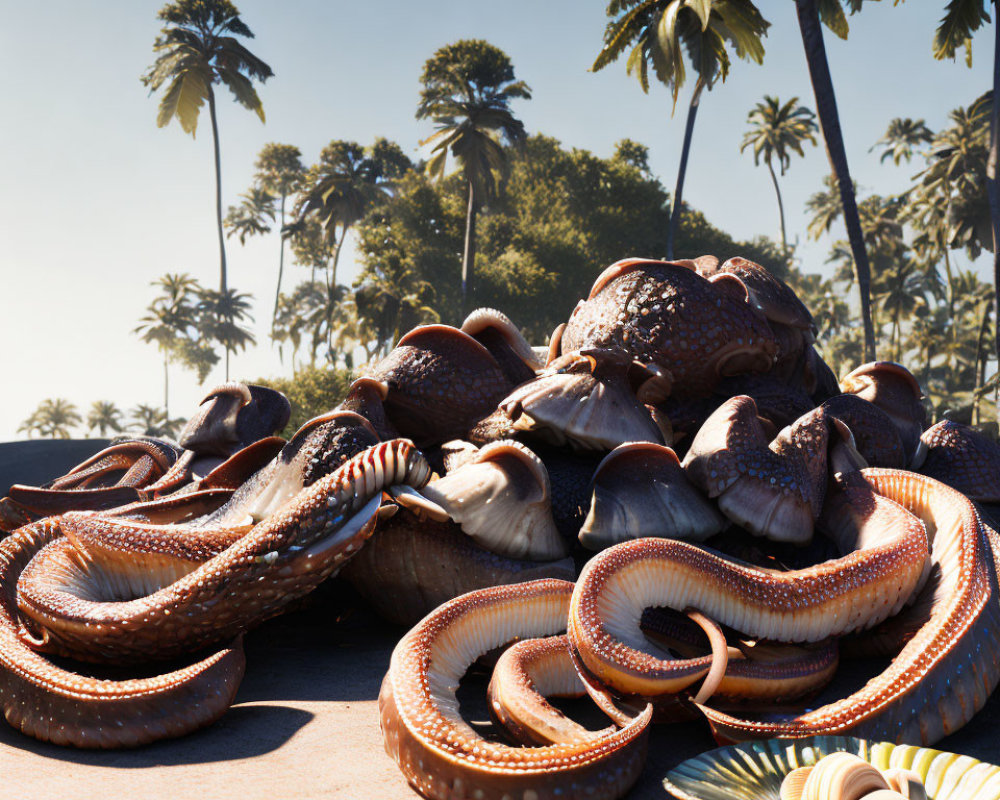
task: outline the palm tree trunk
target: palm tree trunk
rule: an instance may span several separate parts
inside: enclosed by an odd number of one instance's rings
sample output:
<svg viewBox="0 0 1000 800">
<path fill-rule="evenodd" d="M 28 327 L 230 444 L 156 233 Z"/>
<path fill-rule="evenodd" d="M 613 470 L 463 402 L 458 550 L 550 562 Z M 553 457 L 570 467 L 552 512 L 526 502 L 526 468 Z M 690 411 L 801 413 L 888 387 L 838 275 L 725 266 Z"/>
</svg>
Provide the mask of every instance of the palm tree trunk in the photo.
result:
<svg viewBox="0 0 1000 800">
<path fill-rule="evenodd" d="M 827 60 L 816 0 L 795 0 L 801 35 L 822 129 L 830 162 L 837 179 L 849 239 L 854 260 L 860 295 L 865 337 L 865 361 L 874 361 L 876 357 L 875 334 L 872 319 L 870 291 L 871 274 L 842 136 L 832 81 Z"/>
<path fill-rule="evenodd" d="M 989 354 L 986 350 L 985 341 L 989 326 L 989 319 L 993 304 L 992 299 L 985 304 L 980 326 L 977 344 L 976 363 L 975 367 L 976 385 L 977 390 L 985 384 L 986 363 L 989 358 Z M 973 420 L 977 425 L 980 421 L 980 404 L 983 397 L 977 392 L 974 399 Z"/>
<path fill-rule="evenodd" d="M 700 101 L 701 94 L 707 83 L 699 76 L 689 106 L 679 168 L 674 192 L 671 201 L 671 211 L 667 234 L 666 252 L 668 260 L 674 260 L 674 243 L 681 213 L 683 189 L 695 121 Z"/>
<path fill-rule="evenodd" d="M 164 410 L 167 418 L 169 421 L 169 411 L 168 394 L 169 390 L 168 373 L 168 351 L 164 348 Z"/>
<path fill-rule="evenodd" d="M 279 236 L 280 240 L 279 271 L 275 299 L 274 310 L 272 318 L 272 333 L 274 330 L 277 316 L 281 285 L 283 274 L 283 262 L 285 242 L 285 238 L 283 232 L 285 221 L 285 201 L 286 197 L 282 193 L 280 205 L 280 219 Z"/>
<path fill-rule="evenodd" d="M 990 148 L 987 169 L 987 189 L 992 225 L 994 281 L 994 299 L 997 309 L 1000 310 L 1000 193 L 997 182 L 998 144 L 1000 137 L 1000 18 L 1000 4 L 994 0 L 994 26 L 995 36 L 994 45 L 993 90 L 990 136 Z M 995 349 L 1000 370 L 1000 332 L 995 338 Z M 1000 421 L 1000 402 L 997 406 L 998 423 Z"/>
<path fill-rule="evenodd" d="M 344 225 L 342 232 L 334 251 L 330 280 L 328 284 L 328 289 L 334 288 L 337 284 L 337 270 L 341 252 L 348 230 L 348 226 Z"/>
<path fill-rule="evenodd" d="M 769 171 L 776 194 L 779 208 L 780 227 L 782 247 L 782 251 L 786 261 L 788 260 L 788 247 L 787 242 L 785 216 L 783 207 L 783 203 L 776 175 L 770 160 L 768 159 L 766 163 Z"/>
<path fill-rule="evenodd" d="M 229 380 L 230 355 L 230 351 L 228 347 L 225 350 L 226 355 L 225 360 L 225 381 L 228 382 Z"/>
<path fill-rule="evenodd" d="M 211 86 L 208 86 L 208 102 L 213 136 L 216 185 L 216 208 L 218 236 L 220 251 L 220 290 L 224 295 L 228 289 L 227 276 L 227 264 L 225 248 L 222 213 L 221 186 L 221 167 L 220 150 L 216 109 L 214 94 Z"/>
<path fill-rule="evenodd" d="M 461 280 L 461 320 L 465 319 L 467 312 L 467 303 L 470 283 L 474 266 L 475 254 L 476 208 L 475 190 L 471 179 L 468 183 L 468 196 L 467 213 L 463 254 Z"/>
</svg>

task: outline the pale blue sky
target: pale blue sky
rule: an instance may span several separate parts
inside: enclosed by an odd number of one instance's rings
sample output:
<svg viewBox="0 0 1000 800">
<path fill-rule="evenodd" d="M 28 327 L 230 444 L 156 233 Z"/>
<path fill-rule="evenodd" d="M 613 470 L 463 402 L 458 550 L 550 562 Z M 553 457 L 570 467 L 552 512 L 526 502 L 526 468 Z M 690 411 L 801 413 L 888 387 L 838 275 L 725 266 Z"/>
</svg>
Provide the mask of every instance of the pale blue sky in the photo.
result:
<svg viewBox="0 0 1000 800">
<path fill-rule="evenodd" d="M 94 400 L 112 400 L 122 407 L 162 403 L 162 365 L 157 350 L 130 333 L 155 292 L 148 283 L 167 272 L 185 271 L 214 286 L 218 271 L 210 129 L 206 113 L 195 141 L 175 124 L 155 128 L 157 98 L 150 98 L 138 79 L 151 62 L 159 0 L 53 0 L 39 4 L 0 0 L 0 177 L 0 331 L 3 335 L 0 441 L 16 438 L 16 427 L 44 397 L 66 397 L 85 410 Z M 240 12 L 257 37 L 249 47 L 273 67 L 276 76 L 260 89 L 268 123 L 223 98 L 220 111 L 224 204 L 234 203 L 250 182 L 256 153 L 268 141 L 296 144 L 310 163 L 330 139 L 352 139 L 366 145 L 379 135 L 394 139 L 415 157 L 431 126 L 414 120 L 422 63 L 440 46 L 461 38 L 485 38 L 504 49 L 535 97 L 515 105 L 527 128 L 606 157 L 624 136 L 649 145 L 653 171 L 670 187 L 675 177 L 689 86 L 672 118 L 668 93 L 656 85 L 646 97 L 619 62 L 594 75 L 587 71 L 602 42 L 605 3 L 570 0 L 340 2 L 240 0 Z M 945 0 L 912 0 L 898 7 L 885 0 L 852 17 L 849 43 L 826 37 L 852 171 L 862 191 L 898 192 L 917 166 L 893 168 L 868 151 L 894 116 L 924 117 L 934 130 L 945 125 L 947 111 L 980 95 L 990 84 L 991 32 L 981 32 L 975 43 L 975 67 L 932 61 L 929 45 Z M 748 110 L 766 93 L 814 105 L 791 0 L 762 0 L 759 7 L 772 23 L 764 66 L 736 63 L 730 79 L 702 99 L 684 197 L 733 236 L 778 235 L 776 204 L 766 171 L 738 152 Z M 255 295 L 258 348 L 233 358 L 233 377 L 250 379 L 287 373 L 265 338 L 276 278 L 277 234 L 241 246 L 229 240 L 230 283 Z M 804 200 L 819 188 L 827 167 L 822 148 L 812 148 L 782 181 L 791 237 L 805 237 Z M 222 380 L 220 366 L 201 387 L 190 373 L 172 369 L 171 407 L 174 415 L 189 416 L 209 386 Z M 829 240 L 799 248 L 806 271 L 823 271 Z M 346 282 L 353 280 L 353 251 L 347 250 L 341 272 Z M 308 276 L 305 270 L 291 269 L 285 286 Z"/>
</svg>

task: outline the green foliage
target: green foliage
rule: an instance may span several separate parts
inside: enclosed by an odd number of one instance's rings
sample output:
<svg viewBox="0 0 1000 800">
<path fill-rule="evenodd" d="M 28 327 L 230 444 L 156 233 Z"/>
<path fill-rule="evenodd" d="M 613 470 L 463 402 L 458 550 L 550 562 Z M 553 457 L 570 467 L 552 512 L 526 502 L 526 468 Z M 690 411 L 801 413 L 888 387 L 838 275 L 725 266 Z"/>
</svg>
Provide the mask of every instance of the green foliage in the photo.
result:
<svg viewBox="0 0 1000 800">
<path fill-rule="evenodd" d="M 927 168 L 919 174 L 919 183 L 912 191 L 910 220 L 925 228 L 933 224 L 942 226 L 941 239 L 951 248 L 965 248 L 970 258 L 974 259 L 984 250 L 993 250 L 991 215 L 988 200 L 983 188 L 986 184 L 992 104 L 992 93 L 986 93 L 967 107 L 954 110 L 948 115 L 952 123 L 933 138 L 930 151 L 925 154 Z"/>
<path fill-rule="evenodd" d="M 763 39 L 770 25 L 750 0 L 610 0 L 606 13 L 611 18 L 604 35 L 605 45 L 590 69 L 598 71 L 617 59 L 631 46 L 631 51 L 626 63 L 627 73 L 635 75 L 643 90 L 648 93 L 650 64 L 657 79 L 670 89 L 675 105 L 686 78 L 685 54 L 700 82 L 711 88 L 717 80 L 726 80 L 731 64 L 728 48 L 733 49 L 739 58 L 762 63 L 764 52 Z"/>
<path fill-rule="evenodd" d="M 197 281 L 187 274 L 166 274 L 150 284 L 162 288 L 162 293 L 152 301 L 134 331 L 145 342 L 157 345 L 167 363 L 176 358 L 186 367 L 196 372 L 200 383 L 204 381 L 212 366 L 218 362 L 218 356 L 204 343 L 201 331 L 201 314 L 198 306 L 200 295 L 204 291 Z"/>
<path fill-rule="evenodd" d="M 185 424 L 185 420 L 181 418 L 170 418 L 165 409 L 161 409 L 145 404 L 140 404 L 130 411 L 131 422 L 130 427 L 138 434 L 148 436 L 176 439 Z"/>
<path fill-rule="evenodd" d="M 604 160 L 585 150 L 566 150 L 552 138 L 533 135 L 511 159 L 507 190 L 482 215 L 476 270 L 480 277 L 475 294 L 475 303 L 503 309 L 537 343 L 544 341 L 555 326 L 567 318 L 578 300 L 586 295 L 594 279 L 608 264 L 627 256 L 662 257 L 669 198 L 659 182 L 621 153 L 631 147 L 619 148 L 614 157 Z M 369 334 L 385 344 L 418 322 L 435 319 L 452 324 L 461 323 L 456 283 L 459 272 L 464 208 L 463 187 L 457 176 L 437 185 L 415 172 L 400 183 L 396 196 L 359 228 L 363 268 L 356 290 L 358 313 Z M 784 259 L 772 244 L 737 242 L 707 222 L 697 210 L 686 210 L 676 246 L 683 257 L 712 253 L 724 258 L 742 254 L 784 275 Z"/>
<path fill-rule="evenodd" d="M 152 93 L 167 85 L 160 103 L 157 125 L 163 127 L 176 118 L 185 132 L 195 134 L 201 106 L 214 95 L 213 85 L 220 82 L 226 85 L 239 103 L 257 114 L 264 121 L 263 107 L 252 83 L 254 79 L 264 81 L 273 75 L 271 68 L 245 48 L 235 37 L 253 38 L 252 32 L 242 21 L 235 6 L 227 0 L 178 0 L 163 7 L 157 16 L 167 24 L 154 43 L 155 62 L 141 79 Z"/>
<path fill-rule="evenodd" d="M 274 221 L 276 212 L 274 206 L 275 197 L 261 186 L 254 186 L 240 197 L 244 198 L 239 206 L 230 206 L 224 224 L 227 230 L 227 238 L 237 234 L 241 245 L 245 245 L 246 238 L 253 236 L 267 234 L 272 228 L 266 223 Z"/>
<path fill-rule="evenodd" d="M 22 422 L 18 428 L 18 432 L 26 433 L 29 439 L 35 432 L 44 438 L 63 439 L 68 439 L 72 428 L 82 423 L 82 419 L 75 405 L 70 401 L 60 398 L 53 399 L 48 398 L 41 401 L 38 406 L 27 419 Z"/>
<path fill-rule="evenodd" d="M 260 385 L 268 386 L 285 394 L 291 405 L 291 414 L 289 422 L 285 429 L 284 436 L 289 437 L 307 421 L 334 408 L 343 400 L 352 381 L 350 370 L 325 367 L 308 366 L 295 371 L 291 378 L 277 378 L 261 379 L 254 382 Z"/>
<path fill-rule="evenodd" d="M 427 163 L 427 172 L 437 180 L 445 176 L 447 157 L 449 153 L 457 160 L 466 180 L 474 189 L 475 195 L 483 202 L 493 197 L 504 172 L 505 163 L 504 144 L 515 145 L 522 143 L 525 137 L 523 123 L 511 114 L 510 103 L 515 99 L 531 99 L 530 89 L 524 81 L 516 81 L 510 58 L 500 49 L 482 40 L 463 40 L 439 49 L 425 64 L 421 79 L 422 87 L 416 118 L 434 120 L 437 130 L 420 144 L 432 146 L 431 157 Z"/>
<path fill-rule="evenodd" d="M 276 143 L 268 143 L 261 150 L 255 164 L 255 181 L 260 188 L 277 197 L 287 196 L 297 190 L 304 174 L 304 167 L 301 161 L 301 151 L 296 146 Z"/>
<path fill-rule="evenodd" d="M 814 113 L 806 107 L 798 105 L 798 96 L 783 104 L 775 97 L 766 95 L 763 102 L 759 102 L 748 115 L 747 122 L 752 126 L 744 135 L 740 150 L 752 149 L 755 165 L 759 165 L 761 160 L 770 165 L 773 158 L 777 158 L 782 176 L 790 164 L 792 151 L 804 157 L 803 146 L 805 142 L 816 144 L 815 134 L 818 130 Z"/>
<path fill-rule="evenodd" d="M 933 45 L 933 56 L 940 60 L 946 58 L 954 59 L 959 48 L 965 48 L 967 66 L 972 67 L 972 55 L 971 42 L 973 33 L 985 23 L 989 23 L 990 19 L 984 0 L 950 0 L 946 7 L 946 13 L 935 33 Z"/>
<path fill-rule="evenodd" d="M 349 230 L 390 196 L 396 184 L 413 166 L 398 144 L 379 138 L 367 149 L 355 142 L 333 140 L 323 149 L 318 163 L 310 168 L 304 176 L 296 206 L 297 222 L 287 229 L 290 236 L 304 238 L 299 247 L 309 252 L 306 258 L 314 270 L 324 259 L 331 270 L 329 282 L 331 287 L 336 285 L 336 266 L 344 240 Z M 325 245 L 316 239 L 315 223 L 310 229 L 310 222 L 317 223 L 325 238 Z M 332 251 L 332 264 L 322 256 L 324 250 Z"/>
<path fill-rule="evenodd" d="M 913 148 L 922 144 L 929 144 L 933 139 L 933 133 L 926 125 L 923 119 L 914 120 L 910 118 L 895 118 L 890 121 L 886 133 L 871 149 L 875 149 L 881 145 L 883 150 L 880 161 L 884 162 L 887 158 L 892 158 L 894 164 L 898 166 L 904 159 L 908 164 L 913 154 Z"/>
<path fill-rule="evenodd" d="M 97 431 L 100 437 L 105 438 L 109 431 L 118 432 L 123 431 L 122 411 L 111 401 L 94 401 L 87 417 L 87 425 L 90 432 Z"/>
<path fill-rule="evenodd" d="M 207 289 L 200 290 L 198 308 L 198 328 L 201 335 L 220 344 L 227 354 L 241 350 L 256 343 L 252 333 L 240 324 L 252 319 L 250 312 L 250 295 L 231 288 L 224 292 Z"/>
</svg>

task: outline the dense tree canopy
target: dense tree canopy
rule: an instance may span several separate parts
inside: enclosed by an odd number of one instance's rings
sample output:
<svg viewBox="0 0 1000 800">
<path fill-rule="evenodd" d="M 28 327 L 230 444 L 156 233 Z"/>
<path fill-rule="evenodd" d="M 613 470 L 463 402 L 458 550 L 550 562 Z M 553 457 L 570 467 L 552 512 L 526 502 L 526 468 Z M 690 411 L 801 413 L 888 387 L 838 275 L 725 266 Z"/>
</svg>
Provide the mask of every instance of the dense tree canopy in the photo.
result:
<svg viewBox="0 0 1000 800">
<path fill-rule="evenodd" d="M 585 150 L 563 148 L 556 139 L 533 135 L 512 159 L 505 193 L 491 204 L 481 219 L 476 271 L 479 276 L 476 304 L 499 307 L 541 343 L 558 323 L 564 321 L 604 267 L 625 256 L 663 257 L 670 198 L 660 183 L 647 172 L 645 148 L 633 142 L 623 142 L 611 158 L 601 158 Z M 420 309 L 433 310 L 445 323 L 461 323 L 457 291 L 464 218 L 464 185 L 458 177 L 435 185 L 416 172 L 400 182 L 395 198 L 359 228 L 363 265 L 358 294 L 373 291 L 378 285 L 395 284 L 403 315 L 420 322 Z M 687 210 L 676 242 L 679 257 L 712 253 L 722 258 L 740 254 L 758 260 L 783 275 L 784 264 L 773 244 L 737 242 L 707 222 L 699 212 Z M 392 335 L 398 326 L 386 323 L 381 335 Z"/>
</svg>

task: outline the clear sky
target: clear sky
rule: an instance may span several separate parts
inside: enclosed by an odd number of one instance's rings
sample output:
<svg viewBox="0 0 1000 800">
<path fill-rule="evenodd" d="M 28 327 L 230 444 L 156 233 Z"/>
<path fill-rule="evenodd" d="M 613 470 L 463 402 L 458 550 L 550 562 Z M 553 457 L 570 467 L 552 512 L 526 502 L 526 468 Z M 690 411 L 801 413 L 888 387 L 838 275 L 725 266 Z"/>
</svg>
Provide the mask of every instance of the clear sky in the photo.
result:
<svg viewBox="0 0 1000 800">
<path fill-rule="evenodd" d="M 195 140 L 174 124 L 159 130 L 155 124 L 158 97 L 150 97 L 138 79 L 152 61 L 159 0 L 49 0 L 43 3 L 0 0 L 0 329 L 4 343 L 0 360 L 0 441 L 17 438 L 16 429 L 44 397 L 65 397 L 85 411 L 94 400 L 111 400 L 123 408 L 162 403 L 162 364 L 156 347 L 142 343 L 131 331 L 156 292 L 149 283 L 166 272 L 187 272 L 214 287 L 218 270 L 210 123 L 204 114 Z M 534 95 L 514 107 L 529 129 L 606 157 L 623 136 L 649 145 L 653 172 L 673 187 L 690 85 L 672 118 L 667 90 L 655 84 L 647 97 L 619 62 L 594 75 L 587 71 L 600 47 L 606 19 L 603 0 L 462 0 L 390 0 L 374 3 L 327 0 L 238 0 L 242 17 L 257 36 L 248 47 L 271 65 L 276 75 L 259 89 L 267 115 L 266 125 L 222 94 L 220 110 L 224 205 L 235 203 L 251 182 L 255 156 L 266 142 L 297 144 L 309 164 L 332 138 L 370 144 L 378 135 L 393 139 L 415 158 L 431 126 L 414 119 L 422 64 L 438 47 L 462 38 L 485 38 L 505 50 Z M 825 36 L 853 175 L 863 192 L 898 192 L 918 167 L 882 165 L 869 149 L 893 117 L 923 117 L 933 130 L 944 126 L 949 109 L 969 103 L 990 86 L 992 31 L 980 32 L 974 44 L 974 67 L 931 59 L 931 39 L 945 0 L 912 0 L 898 7 L 885 0 L 852 17 L 849 43 Z M 792 1 L 760 0 L 759 7 L 771 23 L 764 66 L 737 62 L 729 79 L 702 98 L 684 198 L 733 236 L 778 235 L 776 201 L 765 169 L 738 152 L 747 113 L 767 92 L 814 106 Z M 266 337 L 277 266 L 277 233 L 241 245 L 229 239 L 230 285 L 254 295 L 258 347 L 233 358 L 234 379 L 287 374 Z M 790 237 L 805 239 L 804 200 L 819 187 L 828 168 L 822 148 L 811 148 L 782 180 Z M 200 387 L 191 372 L 172 369 L 171 415 L 188 417 L 209 387 L 223 380 L 220 365 Z M 830 239 L 800 247 L 803 269 L 822 272 Z M 348 247 L 341 263 L 342 282 L 354 280 L 353 251 Z M 286 271 L 288 288 L 308 275 L 298 267 Z"/>
</svg>

